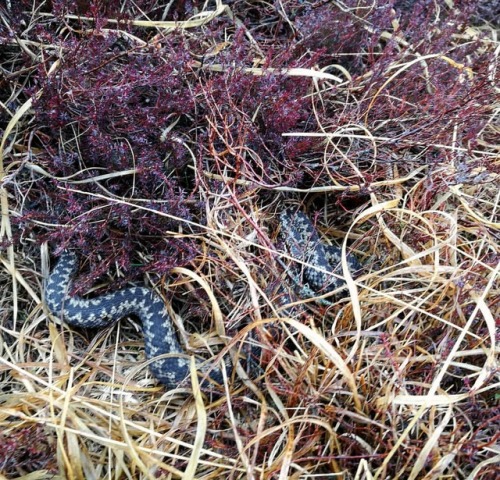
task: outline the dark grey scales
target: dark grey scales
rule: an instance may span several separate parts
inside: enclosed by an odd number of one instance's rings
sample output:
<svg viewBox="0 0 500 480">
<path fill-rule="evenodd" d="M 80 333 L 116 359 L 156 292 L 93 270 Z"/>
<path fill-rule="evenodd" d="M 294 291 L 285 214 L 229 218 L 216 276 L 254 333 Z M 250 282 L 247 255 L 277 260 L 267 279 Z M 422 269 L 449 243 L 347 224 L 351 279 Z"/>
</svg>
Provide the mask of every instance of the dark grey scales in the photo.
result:
<svg viewBox="0 0 500 480">
<path fill-rule="evenodd" d="M 91 299 L 85 299 L 75 296 L 71 297 L 67 293 L 71 287 L 72 279 L 77 266 L 77 256 L 66 250 L 61 256 L 50 276 L 47 283 L 45 295 L 46 303 L 53 314 L 62 317 L 67 324 L 78 327 L 89 328 L 99 328 L 108 326 L 121 318 L 132 314 L 137 316 L 141 319 L 145 345 L 146 358 L 151 359 L 161 355 L 168 354 L 174 355 L 153 361 L 150 365 L 151 372 L 160 382 L 170 388 L 174 388 L 182 384 L 189 377 L 189 359 L 185 354 L 178 341 L 171 318 L 166 309 L 164 301 L 153 290 L 143 287 L 130 287 L 106 295 Z M 213 369 L 209 375 L 217 383 L 222 383 L 223 378 L 220 370 Z"/>
<path fill-rule="evenodd" d="M 301 262 L 298 266 L 300 273 L 294 281 L 300 289 L 300 296 L 312 297 L 329 293 L 346 286 L 344 279 L 337 276 L 342 273 L 341 267 L 342 253 L 341 248 L 323 244 L 317 231 L 308 217 L 301 212 L 289 207 L 280 213 L 281 236 L 291 256 Z M 359 262 L 353 255 L 348 255 L 346 260 L 350 271 L 357 271 L 362 268 Z M 331 273 L 336 273 L 336 276 Z"/>
<path fill-rule="evenodd" d="M 85 299 L 68 295 L 77 265 L 76 254 L 66 251 L 61 256 L 47 282 L 45 296 L 47 305 L 54 315 L 62 317 L 68 325 L 86 328 L 98 328 L 108 326 L 121 318 L 133 314 L 141 319 L 145 344 L 146 357 L 153 360 L 150 364 L 150 369 L 155 378 L 170 389 L 186 383 L 189 378 L 189 360 L 178 341 L 171 318 L 166 309 L 164 302 L 153 290 L 143 287 L 131 287 L 92 299 Z M 292 257 L 308 264 L 303 270 L 303 280 L 313 292 L 324 293 L 335 290 L 346 285 L 343 280 L 327 273 L 334 270 L 340 263 L 341 254 L 340 249 L 323 245 L 313 225 L 306 215 L 290 208 L 283 211 L 280 216 L 281 235 Z M 219 384 L 223 383 L 223 376 L 221 370 L 210 365 L 197 368 L 202 376 L 208 373 L 209 378 Z M 351 270 L 359 270 L 359 264 L 352 256 L 348 261 Z M 167 354 L 171 355 L 157 360 L 153 358 Z M 209 383 L 203 383 L 201 387 L 206 388 Z"/>
</svg>

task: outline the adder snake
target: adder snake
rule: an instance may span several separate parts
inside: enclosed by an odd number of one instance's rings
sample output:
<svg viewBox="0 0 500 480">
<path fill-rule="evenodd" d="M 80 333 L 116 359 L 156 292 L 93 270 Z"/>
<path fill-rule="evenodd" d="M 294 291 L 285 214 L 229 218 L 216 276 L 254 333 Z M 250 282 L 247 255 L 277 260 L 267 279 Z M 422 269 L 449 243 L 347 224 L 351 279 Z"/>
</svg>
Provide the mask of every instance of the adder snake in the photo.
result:
<svg viewBox="0 0 500 480">
<path fill-rule="evenodd" d="M 60 257 L 48 280 L 45 293 L 46 303 L 53 314 L 64 319 L 67 324 L 78 327 L 89 328 L 98 328 L 107 326 L 125 316 L 133 314 L 140 318 L 144 335 L 146 356 L 150 361 L 150 369 L 155 378 L 168 388 L 175 388 L 189 380 L 189 359 L 178 341 L 171 318 L 161 297 L 151 289 L 144 287 L 130 287 L 95 298 L 86 299 L 68 294 L 77 265 L 77 255 L 66 250 Z M 281 236 L 290 256 L 299 260 L 298 277 L 302 287 L 314 294 L 330 292 L 345 286 L 344 279 L 330 273 L 340 265 L 341 253 L 339 248 L 327 246 L 322 244 L 318 233 L 306 215 L 291 208 L 286 208 L 280 215 Z M 208 376 L 203 386 L 212 381 L 221 384 L 224 378 L 220 369 L 209 364 L 197 365 L 199 375 Z M 354 257 L 347 257 L 350 270 L 358 270 L 360 265 Z"/>
</svg>

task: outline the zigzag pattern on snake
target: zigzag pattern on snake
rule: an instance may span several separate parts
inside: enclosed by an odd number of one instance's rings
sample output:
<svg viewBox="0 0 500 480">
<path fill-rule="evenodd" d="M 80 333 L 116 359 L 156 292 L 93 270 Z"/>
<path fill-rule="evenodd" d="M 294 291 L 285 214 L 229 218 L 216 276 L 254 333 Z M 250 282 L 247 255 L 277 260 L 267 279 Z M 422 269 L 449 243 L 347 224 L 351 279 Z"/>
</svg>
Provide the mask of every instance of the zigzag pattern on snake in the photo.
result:
<svg viewBox="0 0 500 480">
<path fill-rule="evenodd" d="M 189 379 L 189 358 L 179 343 L 169 314 L 161 297 L 152 290 L 144 287 L 130 287 L 105 295 L 90 299 L 68 295 L 77 265 L 77 255 L 66 250 L 61 256 L 47 282 L 45 293 L 46 302 L 53 315 L 62 317 L 68 325 L 86 328 L 99 328 L 107 326 L 127 315 L 137 315 L 142 323 L 146 357 L 151 360 L 150 369 L 156 379 L 170 389 L 186 383 Z M 289 207 L 280 214 L 281 236 L 291 256 L 299 260 L 301 280 L 294 279 L 295 283 L 302 282 L 312 292 L 325 293 L 345 286 L 344 280 L 330 273 L 340 264 L 341 252 L 339 248 L 322 245 L 318 232 L 306 215 Z M 223 383 L 223 376 L 221 370 L 210 365 L 197 366 L 199 375 L 208 375 L 209 379 L 219 384 Z M 355 257 L 348 257 L 348 263 L 351 270 L 357 270 L 361 267 Z M 169 355 L 162 358 L 155 358 L 164 355 Z M 202 388 L 208 384 L 202 383 Z"/>
</svg>

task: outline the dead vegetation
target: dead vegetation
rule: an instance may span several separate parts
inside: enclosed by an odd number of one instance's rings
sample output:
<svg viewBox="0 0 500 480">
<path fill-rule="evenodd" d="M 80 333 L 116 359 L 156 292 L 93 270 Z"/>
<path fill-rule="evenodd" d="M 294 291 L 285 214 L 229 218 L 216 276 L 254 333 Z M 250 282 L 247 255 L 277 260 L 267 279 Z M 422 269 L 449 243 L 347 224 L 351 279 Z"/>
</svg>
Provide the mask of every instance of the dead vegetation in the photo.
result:
<svg viewBox="0 0 500 480">
<path fill-rule="evenodd" d="M 484 14 L 486 2 L 412 2 L 233 1 L 191 2 L 120 1 L 34 2 L 22 0 L 1 6 L 1 241 L 0 474 L 5 478 L 206 478 L 494 479 L 498 477 L 500 410 L 498 405 L 499 233 L 499 132 L 498 31 Z M 82 258 L 77 291 L 116 289 L 132 281 L 153 284 L 169 303 L 186 350 L 216 361 L 229 354 L 235 358 L 248 341 L 262 344 L 259 367 L 246 372 L 241 366 L 213 396 L 186 389 L 166 391 L 147 373 L 139 324 L 130 318 L 105 331 L 77 331 L 55 322 L 43 305 L 43 284 L 51 256 L 64 248 L 76 249 Z M 344 268 L 350 294 L 327 307 L 310 301 L 297 310 L 284 309 L 277 297 L 286 262 L 277 237 L 277 213 L 290 203 L 309 213 L 326 239 L 356 253 L 366 269 L 356 278 Z"/>
</svg>

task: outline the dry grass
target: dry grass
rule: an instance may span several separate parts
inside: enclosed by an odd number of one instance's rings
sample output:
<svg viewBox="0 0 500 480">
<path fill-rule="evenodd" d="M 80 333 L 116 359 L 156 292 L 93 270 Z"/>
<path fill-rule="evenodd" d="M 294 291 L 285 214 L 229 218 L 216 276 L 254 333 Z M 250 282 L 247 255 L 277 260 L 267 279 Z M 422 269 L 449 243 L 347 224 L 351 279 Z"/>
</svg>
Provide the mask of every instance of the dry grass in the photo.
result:
<svg viewBox="0 0 500 480">
<path fill-rule="evenodd" d="M 194 160 L 191 166 L 206 218 L 196 235 L 181 217 L 182 231 L 169 233 L 196 241 L 201 252 L 188 266 L 174 269 L 170 278 L 156 276 L 149 279 L 167 299 L 176 298 L 172 310 L 182 337 L 194 351 L 236 356 L 245 342 L 262 343 L 261 371 L 246 372 L 240 366 L 216 395 L 205 396 L 197 388 L 166 391 L 152 379 L 144 362 L 140 327 L 131 319 L 99 332 L 76 331 L 53 321 L 43 303 L 43 280 L 48 272 L 48 248 L 21 234 L 14 247 L 11 220 L 23 213 L 22 177 L 17 174 L 21 162 L 31 175 L 53 176 L 31 160 L 25 140 L 32 116 L 30 100 L 12 115 L 2 139 L 2 214 L 1 293 L 0 424 L 0 478 L 50 478 L 256 478 L 354 478 L 378 479 L 497 478 L 500 459 L 498 440 L 500 423 L 498 354 L 499 288 L 499 171 L 498 118 L 500 103 L 493 104 L 475 149 L 454 143 L 432 146 L 450 153 L 449 160 L 426 166 L 408 151 L 383 167 L 385 178 L 374 175 L 379 157 L 394 155 L 387 141 L 391 127 L 376 131 L 365 123 L 337 129 L 322 124 L 314 132 L 286 134 L 324 139 L 324 158 L 314 157 L 317 163 L 340 157 L 344 162 L 331 180 L 308 186 L 265 186 L 252 171 L 208 170 Z M 355 251 L 366 267 L 361 276 L 353 279 L 344 264 L 350 295 L 327 308 L 312 302 L 289 318 L 274 292 L 283 279 L 277 240 L 277 214 L 284 203 L 300 205 L 309 212 L 320 202 L 318 225 L 324 235 Z M 350 82 L 341 85 L 334 99 L 328 95 L 330 80 L 308 69 L 314 104 L 347 106 L 353 100 Z M 366 116 L 399 75 L 412 65 L 387 65 L 385 82 L 369 103 Z M 324 200 L 362 193 L 364 201 L 339 217 L 339 206 Z M 428 63 L 442 60 L 452 69 L 463 69 L 443 55 L 415 59 L 426 78 Z M 102 199 L 146 211 L 141 201 L 121 199 L 103 192 Z M 500 51 L 496 32 L 489 29 L 482 47 Z M 373 160 L 353 161 L 350 151 L 368 148 Z M 231 12 L 220 7 L 202 19 L 204 23 Z M 211 125 L 220 136 L 226 133 L 214 110 Z M 204 319 L 211 331 L 190 335 Z M 137 27 L 162 29 L 168 26 L 142 22 Z M 68 182 L 68 188 L 79 192 L 79 184 Z M 180 26 L 187 29 L 199 26 L 199 21 Z M 496 64 L 491 64 L 491 75 L 497 79 Z M 368 75 L 357 88 L 371 81 Z M 461 152 L 462 164 L 454 163 Z M 263 73 L 257 68 L 247 74 Z"/>
</svg>

